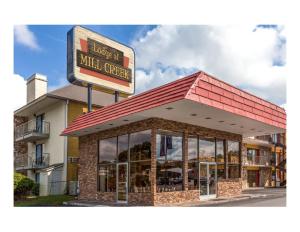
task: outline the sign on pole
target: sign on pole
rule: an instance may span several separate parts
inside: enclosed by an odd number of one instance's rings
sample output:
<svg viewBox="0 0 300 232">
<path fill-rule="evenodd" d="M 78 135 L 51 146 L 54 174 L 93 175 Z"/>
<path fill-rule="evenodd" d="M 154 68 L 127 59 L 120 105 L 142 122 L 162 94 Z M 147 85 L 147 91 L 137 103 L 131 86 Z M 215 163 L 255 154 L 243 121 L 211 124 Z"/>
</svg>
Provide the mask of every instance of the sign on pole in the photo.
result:
<svg viewBox="0 0 300 232">
<path fill-rule="evenodd" d="M 68 32 L 67 39 L 67 77 L 70 83 L 82 86 L 86 86 L 90 85 L 102 87 L 127 94 L 134 94 L 135 88 L 135 55 L 133 49 L 120 43 L 87 29 L 79 26 L 75 26 Z"/>
</svg>

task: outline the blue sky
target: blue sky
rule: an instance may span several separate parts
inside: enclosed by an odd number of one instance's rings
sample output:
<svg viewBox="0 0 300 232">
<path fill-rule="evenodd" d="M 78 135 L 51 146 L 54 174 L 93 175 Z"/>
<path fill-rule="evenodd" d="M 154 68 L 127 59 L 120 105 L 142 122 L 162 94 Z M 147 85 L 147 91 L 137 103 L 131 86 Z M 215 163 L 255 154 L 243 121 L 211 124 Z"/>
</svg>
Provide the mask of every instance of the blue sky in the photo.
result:
<svg viewBox="0 0 300 232">
<path fill-rule="evenodd" d="M 285 27 L 277 25 L 216 26 L 204 25 L 93 25 L 82 25 L 90 29 L 134 48 L 136 55 L 136 93 L 141 92 L 177 79 L 190 74 L 198 70 L 202 70 L 211 74 L 224 81 L 279 105 L 286 104 L 286 69 L 285 64 L 286 42 Z M 72 25 L 17 25 L 15 29 L 14 52 L 14 73 L 25 79 L 37 72 L 47 76 L 49 90 L 68 84 L 66 77 L 66 36 Z"/>
<path fill-rule="evenodd" d="M 65 83 L 61 80 L 66 77 L 66 39 L 67 33 L 74 25 L 32 25 L 27 28 L 36 36 L 39 49 L 31 49 L 15 40 L 14 45 L 14 72 L 26 78 L 27 78 L 34 73 L 40 73 L 48 76 L 48 85 L 53 87 Z M 82 25 L 105 36 L 112 38 L 127 45 L 130 45 L 131 41 L 136 38 L 144 35 L 145 32 L 154 28 L 154 25 L 149 25 L 145 26 L 141 25 L 131 25 L 127 26 L 119 25 Z"/>
</svg>

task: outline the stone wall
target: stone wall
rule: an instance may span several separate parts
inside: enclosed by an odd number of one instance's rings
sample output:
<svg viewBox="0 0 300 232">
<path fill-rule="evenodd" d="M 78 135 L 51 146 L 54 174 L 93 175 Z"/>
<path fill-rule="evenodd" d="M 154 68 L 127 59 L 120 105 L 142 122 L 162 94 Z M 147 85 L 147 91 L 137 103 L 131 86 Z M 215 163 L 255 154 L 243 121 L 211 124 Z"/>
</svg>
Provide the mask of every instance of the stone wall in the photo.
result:
<svg viewBox="0 0 300 232">
<path fill-rule="evenodd" d="M 218 180 L 217 185 L 217 197 L 229 197 L 241 195 L 242 191 L 242 179 L 240 178 L 236 178 L 238 179 L 224 179 Z"/>
<path fill-rule="evenodd" d="M 79 167 L 79 178 L 80 192 L 79 199 L 99 200 L 101 202 L 112 203 L 116 201 L 116 193 L 102 193 L 97 191 L 97 172 L 98 150 L 98 140 L 117 136 L 123 134 L 152 129 L 151 144 L 151 169 L 150 173 L 151 193 L 129 193 L 128 198 L 128 203 L 134 205 L 150 205 L 189 201 L 199 199 L 199 191 L 187 191 L 188 180 L 187 175 L 187 164 L 185 164 L 183 169 L 184 173 L 183 184 L 184 188 L 183 191 L 175 192 L 156 193 L 156 131 L 160 129 L 183 133 L 183 137 L 187 138 L 187 134 L 215 137 L 224 139 L 242 141 L 242 136 L 241 135 L 215 130 L 183 123 L 156 118 L 152 118 L 132 123 L 93 134 L 83 136 L 79 138 L 79 148 L 80 152 Z M 184 143 L 183 156 L 184 161 L 187 161 L 187 143 Z"/>
<path fill-rule="evenodd" d="M 28 158 L 28 146 L 26 142 L 15 142 L 15 139 L 14 141 L 14 166 L 15 170 L 16 168 L 27 164 Z M 14 117 L 14 128 L 28 121 L 28 119 L 27 117 L 15 116 Z M 23 174 L 25 175 L 28 173 L 25 171 L 18 171 L 18 172 Z"/>
<path fill-rule="evenodd" d="M 178 203 L 189 202 L 194 201 L 192 202 L 199 201 L 200 190 L 186 190 L 184 191 L 168 192 L 164 192 L 156 193 L 154 196 L 154 205 L 170 205 Z"/>
</svg>

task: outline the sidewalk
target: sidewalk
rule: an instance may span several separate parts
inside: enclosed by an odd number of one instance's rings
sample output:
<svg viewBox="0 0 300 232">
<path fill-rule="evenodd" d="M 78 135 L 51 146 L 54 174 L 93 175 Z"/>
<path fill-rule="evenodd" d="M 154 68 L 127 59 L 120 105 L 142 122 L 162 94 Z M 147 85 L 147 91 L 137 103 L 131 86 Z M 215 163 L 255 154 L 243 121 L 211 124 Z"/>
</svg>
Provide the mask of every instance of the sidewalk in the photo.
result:
<svg viewBox="0 0 300 232">
<path fill-rule="evenodd" d="M 245 193 L 239 196 L 224 198 L 215 198 L 207 200 L 188 202 L 175 204 L 169 205 L 171 204 L 165 204 L 157 205 L 155 206 L 162 207 L 195 207 L 200 206 L 202 207 L 215 205 L 220 204 L 245 200 L 250 199 L 265 199 L 277 197 L 281 197 L 285 194 L 262 194 L 260 193 L 254 194 Z M 88 207 L 120 207 L 129 206 L 126 204 L 106 204 L 104 205 L 96 201 L 92 201 L 74 200 L 75 201 L 64 202 L 63 204 L 66 206 Z M 257 189 L 258 190 L 261 188 Z"/>
</svg>

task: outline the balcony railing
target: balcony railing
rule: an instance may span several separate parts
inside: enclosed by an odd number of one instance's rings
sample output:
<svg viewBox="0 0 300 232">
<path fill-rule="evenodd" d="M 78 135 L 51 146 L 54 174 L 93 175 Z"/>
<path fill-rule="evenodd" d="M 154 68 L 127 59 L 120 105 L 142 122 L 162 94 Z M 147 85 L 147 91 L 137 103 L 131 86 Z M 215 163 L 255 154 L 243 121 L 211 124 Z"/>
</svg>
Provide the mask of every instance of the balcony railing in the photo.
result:
<svg viewBox="0 0 300 232">
<path fill-rule="evenodd" d="M 271 156 L 258 156 L 254 157 L 252 159 L 246 158 L 243 159 L 243 165 L 248 166 L 271 166 L 273 163 Z"/>
<path fill-rule="evenodd" d="M 48 153 L 42 153 L 42 155 L 37 157 L 36 154 L 37 153 L 30 153 L 32 154 L 28 155 L 28 159 L 24 161 L 25 160 L 20 160 L 15 162 L 15 169 L 18 170 L 24 170 L 35 169 L 39 169 L 49 167 L 50 154 Z"/>
<path fill-rule="evenodd" d="M 50 129 L 50 123 L 45 121 L 40 122 L 42 123 L 37 123 L 37 121 L 35 120 L 31 120 L 16 127 L 15 130 L 15 141 L 21 141 L 28 142 L 35 141 L 49 137 Z"/>
</svg>

